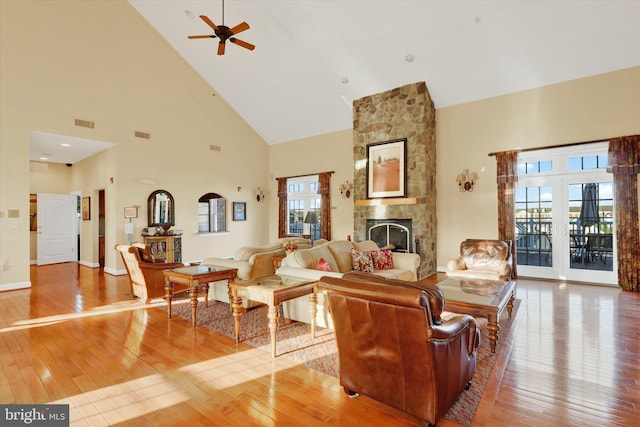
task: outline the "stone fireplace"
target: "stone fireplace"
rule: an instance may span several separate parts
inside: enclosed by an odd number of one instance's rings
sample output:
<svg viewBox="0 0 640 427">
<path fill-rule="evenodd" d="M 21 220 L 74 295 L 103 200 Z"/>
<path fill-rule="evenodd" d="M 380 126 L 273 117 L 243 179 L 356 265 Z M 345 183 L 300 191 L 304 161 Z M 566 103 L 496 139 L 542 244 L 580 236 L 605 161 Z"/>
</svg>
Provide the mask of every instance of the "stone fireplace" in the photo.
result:
<svg viewBox="0 0 640 427">
<path fill-rule="evenodd" d="M 383 223 L 399 219 L 411 219 L 411 229 L 408 236 L 409 251 L 420 254 L 421 262 L 418 271 L 419 278 L 425 277 L 437 271 L 436 165 L 436 143 L 435 110 L 425 83 L 419 82 L 359 99 L 354 101 L 354 189 L 354 240 L 369 240 L 367 221 L 375 220 Z M 389 198 L 367 199 L 367 145 L 406 138 L 406 198 Z M 419 246 L 415 243 L 419 235 Z"/>
</svg>

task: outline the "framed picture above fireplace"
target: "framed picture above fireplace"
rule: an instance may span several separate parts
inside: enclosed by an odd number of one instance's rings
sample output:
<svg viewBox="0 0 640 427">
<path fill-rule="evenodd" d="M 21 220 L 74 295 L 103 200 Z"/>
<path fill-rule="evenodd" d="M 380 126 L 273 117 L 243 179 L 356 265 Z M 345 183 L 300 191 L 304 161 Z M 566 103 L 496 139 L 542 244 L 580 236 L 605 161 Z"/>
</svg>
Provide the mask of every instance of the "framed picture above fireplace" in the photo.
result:
<svg viewBox="0 0 640 427">
<path fill-rule="evenodd" d="M 406 139 L 398 139 L 389 141 L 367 144 L 367 198 L 371 199 L 376 198 L 401 197 L 406 197 Z"/>
</svg>

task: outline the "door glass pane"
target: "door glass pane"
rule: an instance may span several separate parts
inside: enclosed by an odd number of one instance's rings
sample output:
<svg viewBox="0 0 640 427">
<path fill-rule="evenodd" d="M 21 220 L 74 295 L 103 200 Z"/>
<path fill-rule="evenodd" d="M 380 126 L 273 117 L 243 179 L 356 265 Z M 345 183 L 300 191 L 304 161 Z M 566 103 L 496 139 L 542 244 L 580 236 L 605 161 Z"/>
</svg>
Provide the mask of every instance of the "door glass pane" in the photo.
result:
<svg viewBox="0 0 640 427">
<path fill-rule="evenodd" d="M 597 183 L 569 184 L 569 231 L 570 268 L 579 269 L 613 271 L 613 182 L 601 182 Z"/>
<path fill-rule="evenodd" d="M 517 264 L 547 267 L 553 266 L 552 245 L 552 186 L 547 186 L 517 187 L 515 200 Z"/>
</svg>

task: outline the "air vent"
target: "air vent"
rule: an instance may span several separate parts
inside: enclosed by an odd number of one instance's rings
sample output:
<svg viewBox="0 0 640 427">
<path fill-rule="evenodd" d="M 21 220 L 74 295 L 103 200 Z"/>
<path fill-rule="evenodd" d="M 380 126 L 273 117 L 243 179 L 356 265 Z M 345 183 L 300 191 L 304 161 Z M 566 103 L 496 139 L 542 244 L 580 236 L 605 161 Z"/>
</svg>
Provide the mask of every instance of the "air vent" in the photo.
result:
<svg viewBox="0 0 640 427">
<path fill-rule="evenodd" d="M 217 145 L 210 145 L 209 148 L 212 151 L 221 151 L 221 147 Z"/>
<path fill-rule="evenodd" d="M 93 129 L 95 124 L 94 123 L 93 121 L 84 120 L 80 119 L 75 119 L 75 126 L 84 127 Z"/>
<path fill-rule="evenodd" d="M 150 133 L 146 132 L 139 131 L 135 131 L 134 136 L 135 134 L 135 137 L 146 139 L 150 139 Z"/>
</svg>

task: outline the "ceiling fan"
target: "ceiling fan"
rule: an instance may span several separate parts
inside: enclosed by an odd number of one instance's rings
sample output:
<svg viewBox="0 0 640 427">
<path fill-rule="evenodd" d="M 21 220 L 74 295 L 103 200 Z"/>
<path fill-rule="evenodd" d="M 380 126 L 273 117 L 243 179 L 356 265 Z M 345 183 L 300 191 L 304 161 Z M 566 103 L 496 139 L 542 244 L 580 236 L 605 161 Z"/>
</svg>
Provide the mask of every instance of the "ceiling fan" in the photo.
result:
<svg viewBox="0 0 640 427">
<path fill-rule="evenodd" d="M 222 25 L 215 25 L 206 15 L 200 15 L 200 18 L 214 30 L 215 35 L 194 35 L 188 36 L 189 39 L 210 38 L 214 38 L 218 37 L 220 39 L 217 52 L 218 55 L 224 55 L 225 51 L 226 41 L 228 40 L 233 43 L 250 50 L 255 50 L 255 45 L 236 38 L 235 35 L 250 28 L 249 24 L 243 22 L 231 28 L 224 25 L 224 0 L 222 2 Z"/>
</svg>

